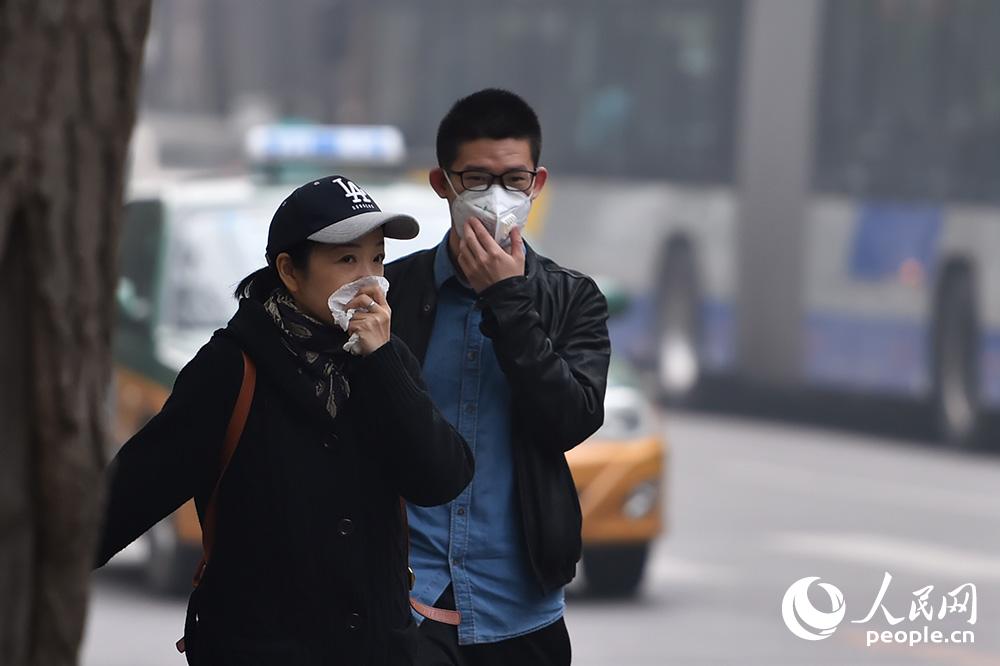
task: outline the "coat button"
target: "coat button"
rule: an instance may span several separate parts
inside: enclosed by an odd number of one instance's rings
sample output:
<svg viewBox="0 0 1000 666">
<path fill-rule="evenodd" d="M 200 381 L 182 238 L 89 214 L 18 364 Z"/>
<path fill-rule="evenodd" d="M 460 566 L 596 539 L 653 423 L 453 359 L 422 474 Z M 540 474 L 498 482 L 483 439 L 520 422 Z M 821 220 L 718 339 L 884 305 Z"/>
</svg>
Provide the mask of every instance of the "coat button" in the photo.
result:
<svg viewBox="0 0 1000 666">
<path fill-rule="evenodd" d="M 424 313 L 429 313 L 431 309 L 431 305 L 429 304 L 424 304 L 422 309 Z"/>
<path fill-rule="evenodd" d="M 352 613 L 348 616 L 347 627 L 348 629 L 353 631 L 359 629 L 361 625 L 362 620 L 360 614 L 356 613 Z"/>
<path fill-rule="evenodd" d="M 344 518 L 339 521 L 337 526 L 338 532 L 341 536 L 347 536 L 354 532 L 354 525 L 352 520 L 348 518 Z"/>
</svg>

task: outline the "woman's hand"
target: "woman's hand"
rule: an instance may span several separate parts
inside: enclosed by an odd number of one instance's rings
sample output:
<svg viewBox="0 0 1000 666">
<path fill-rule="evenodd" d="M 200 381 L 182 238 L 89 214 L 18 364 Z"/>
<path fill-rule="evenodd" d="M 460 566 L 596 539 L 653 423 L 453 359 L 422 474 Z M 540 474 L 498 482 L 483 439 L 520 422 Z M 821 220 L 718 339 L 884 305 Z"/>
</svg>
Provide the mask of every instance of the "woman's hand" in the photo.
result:
<svg viewBox="0 0 1000 666">
<path fill-rule="evenodd" d="M 359 337 L 359 346 L 361 355 L 366 356 L 379 348 L 389 341 L 390 337 L 391 310 L 384 295 L 377 285 L 372 284 L 362 288 L 354 298 L 346 304 L 346 309 L 354 308 L 355 312 L 350 321 L 347 331 L 349 335 L 357 333 Z"/>
</svg>

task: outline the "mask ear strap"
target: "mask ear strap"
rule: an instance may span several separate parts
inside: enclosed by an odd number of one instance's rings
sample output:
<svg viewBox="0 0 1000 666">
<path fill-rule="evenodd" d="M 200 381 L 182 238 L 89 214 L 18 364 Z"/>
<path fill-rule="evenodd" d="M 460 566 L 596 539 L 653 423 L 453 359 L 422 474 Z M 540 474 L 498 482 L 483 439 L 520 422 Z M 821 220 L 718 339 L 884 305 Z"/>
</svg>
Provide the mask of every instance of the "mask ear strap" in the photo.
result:
<svg viewBox="0 0 1000 666">
<path fill-rule="evenodd" d="M 449 170 L 442 168 L 442 172 L 444 176 L 449 188 L 456 197 L 460 196 L 459 195 L 453 185 L 450 179 Z"/>
</svg>

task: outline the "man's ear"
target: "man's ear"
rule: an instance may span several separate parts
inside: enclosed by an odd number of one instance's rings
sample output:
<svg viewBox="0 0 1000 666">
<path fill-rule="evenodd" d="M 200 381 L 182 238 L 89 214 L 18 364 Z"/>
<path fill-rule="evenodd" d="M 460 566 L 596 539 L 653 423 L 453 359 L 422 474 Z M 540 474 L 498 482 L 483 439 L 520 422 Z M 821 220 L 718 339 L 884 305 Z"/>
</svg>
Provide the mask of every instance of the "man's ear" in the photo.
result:
<svg viewBox="0 0 1000 666">
<path fill-rule="evenodd" d="M 447 175 L 441 167 L 435 167 L 428 172 L 428 180 L 430 185 L 440 198 L 447 199 L 451 191 L 446 181 Z"/>
<path fill-rule="evenodd" d="M 295 273 L 294 266 L 288 253 L 283 252 L 278 255 L 275 260 L 275 266 L 280 279 L 290 293 L 294 295 L 299 292 L 299 281 Z"/>
<path fill-rule="evenodd" d="M 544 186 L 547 181 L 548 172 L 545 167 L 538 167 L 537 172 L 532 190 L 531 197 L 533 199 L 539 195 Z"/>
</svg>

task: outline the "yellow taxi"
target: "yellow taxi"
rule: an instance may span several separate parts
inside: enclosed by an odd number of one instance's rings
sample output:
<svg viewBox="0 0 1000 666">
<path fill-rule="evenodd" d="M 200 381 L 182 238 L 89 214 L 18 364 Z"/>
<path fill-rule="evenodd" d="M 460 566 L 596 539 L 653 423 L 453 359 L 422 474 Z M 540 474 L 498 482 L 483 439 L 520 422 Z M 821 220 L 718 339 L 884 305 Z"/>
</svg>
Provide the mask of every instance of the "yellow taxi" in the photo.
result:
<svg viewBox="0 0 1000 666">
<path fill-rule="evenodd" d="M 578 490 L 583 519 L 583 573 L 588 592 L 599 595 L 628 595 L 636 591 L 642 579 L 649 551 L 653 542 L 664 530 L 665 473 L 668 450 L 657 416 L 625 365 L 613 357 L 605 401 L 605 421 L 601 429 L 585 442 L 568 452 L 567 457 Z"/>
</svg>

